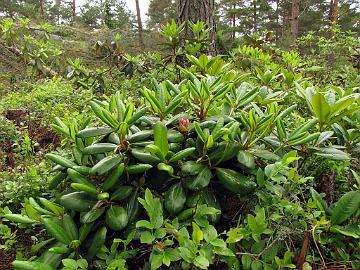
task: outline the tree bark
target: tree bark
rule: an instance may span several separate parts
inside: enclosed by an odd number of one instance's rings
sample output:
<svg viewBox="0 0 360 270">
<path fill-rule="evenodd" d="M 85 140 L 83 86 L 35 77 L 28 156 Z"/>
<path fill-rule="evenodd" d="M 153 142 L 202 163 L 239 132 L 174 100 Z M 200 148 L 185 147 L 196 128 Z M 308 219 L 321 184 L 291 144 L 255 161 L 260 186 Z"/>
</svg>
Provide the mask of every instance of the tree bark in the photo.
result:
<svg viewBox="0 0 360 270">
<path fill-rule="evenodd" d="M 61 0 L 56 0 L 56 11 L 57 15 L 56 13 L 57 21 L 57 25 L 60 25 L 60 14 Z"/>
<path fill-rule="evenodd" d="M 72 12 L 73 22 L 75 22 L 76 14 L 76 0 L 73 0 L 72 8 Z"/>
<path fill-rule="evenodd" d="M 337 0 L 331 0 L 330 7 L 330 12 L 329 17 L 332 28 L 333 27 L 336 25 L 338 19 L 339 11 L 339 1 Z"/>
<path fill-rule="evenodd" d="M 279 0 L 276 0 L 276 9 L 275 13 L 276 17 L 276 44 L 278 45 L 279 40 L 280 36 L 280 31 L 279 16 Z"/>
<path fill-rule="evenodd" d="M 205 23 L 209 30 L 209 36 L 211 45 L 209 47 L 209 52 L 212 54 L 216 54 L 215 35 L 216 37 L 216 26 L 214 18 L 214 0 L 177 0 L 177 6 L 178 24 L 185 22 L 191 21 L 191 22 L 195 23 L 199 20 Z M 185 27 L 184 32 L 184 36 L 187 38 L 193 38 L 191 31 L 189 27 Z"/>
<path fill-rule="evenodd" d="M 299 30 L 299 22 L 300 6 L 300 0 L 293 0 L 292 3 L 292 8 L 291 27 L 291 32 L 293 43 L 295 43 L 298 36 Z"/>
<path fill-rule="evenodd" d="M 253 0 L 253 23 L 254 33 L 256 33 L 258 29 L 256 28 L 258 28 L 257 23 L 257 0 Z"/>
<path fill-rule="evenodd" d="M 138 27 L 139 44 L 140 47 L 143 51 L 145 47 L 144 45 L 143 30 L 143 29 L 142 25 L 140 9 L 139 0 L 135 0 L 136 4 L 137 19 Z"/>
<path fill-rule="evenodd" d="M 236 17 L 235 13 L 236 5 L 237 4 L 233 3 L 233 8 L 232 23 L 232 39 L 235 40 L 236 34 L 235 28 L 236 24 Z"/>
<path fill-rule="evenodd" d="M 45 16 L 45 0 L 40 0 L 40 10 L 42 18 L 46 17 Z"/>
</svg>

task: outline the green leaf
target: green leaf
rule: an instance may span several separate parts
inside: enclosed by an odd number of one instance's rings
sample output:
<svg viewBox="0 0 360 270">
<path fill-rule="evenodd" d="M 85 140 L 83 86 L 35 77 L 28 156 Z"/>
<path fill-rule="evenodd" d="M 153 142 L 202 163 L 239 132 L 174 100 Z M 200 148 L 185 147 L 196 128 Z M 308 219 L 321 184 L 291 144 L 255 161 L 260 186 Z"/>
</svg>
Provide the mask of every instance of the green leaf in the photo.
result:
<svg viewBox="0 0 360 270">
<path fill-rule="evenodd" d="M 145 86 L 144 88 L 141 92 L 146 99 L 148 101 L 155 112 L 161 112 L 161 105 L 154 95 L 148 91 L 148 90 Z"/>
<path fill-rule="evenodd" d="M 35 223 L 38 221 L 30 219 L 26 216 L 25 216 L 18 214 L 5 214 L 4 217 L 10 221 L 18 223 L 31 224 Z"/>
<path fill-rule="evenodd" d="M 158 170 L 162 171 L 166 171 L 170 176 L 173 176 L 174 172 L 174 170 L 172 166 L 164 163 L 159 163 L 157 166 Z"/>
<path fill-rule="evenodd" d="M 288 137 L 289 140 L 293 140 L 294 138 L 298 138 L 300 134 L 304 134 L 303 133 L 308 131 L 316 125 L 319 121 L 317 118 L 315 118 L 308 120 L 308 121 L 301 125 L 291 133 Z"/>
<path fill-rule="evenodd" d="M 186 55 L 186 56 L 191 63 L 201 68 L 202 66 L 198 59 L 194 56 L 192 55 Z"/>
<path fill-rule="evenodd" d="M 198 225 L 196 223 L 192 222 L 192 226 L 193 230 L 192 234 L 192 238 L 194 242 L 195 243 L 199 245 L 202 240 L 204 239 L 204 235 L 202 231 Z"/>
<path fill-rule="evenodd" d="M 360 191 L 350 191 L 343 195 L 337 202 L 332 212 L 331 217 L 331 221 L 333 225 L 339 225 L 346 221 L 348 219 L 359 209 L 360 205 Z"/>
<path fill-rule="evenodd" d="M 218 235 L 216 230 L 214 226 L 210 225 L 209 225 L 205 227 L 204 232 L 204 238 L 206 242 L 210 242 L 215 239 L 216 239 Z"/>
<path fill-rule="evenodd" d="M 177 249 L 179 249 L 181 258 L 183 258 L 186 262 L 191 263 L 192 263 L 193 260 L 195 256 L 195 254 L 191 252 L 192 251 L 185 247 L 181 247 L 181 246 Z"/>
<path fill-rule="evenodd" d="M 358 239 L 360 238 L 360 227 L 356 225 L 350 225 L 345 227 L 335 225 L 337 226 L 332 226 L 330 229 L 331 232 L 339 233 L 343 235 L 352 237 Z"/>
<path fill-rule="evenodd" d="M 187 93 L 186 91 L 179 93 L 168 105 L 164 113 L 166 115 L 173 112 L 182 102 L 185 95 L 186 97 Z"/>
<path fill-rule="evenodd" d="M 81 223 L 91 223 L 98 219 L 105 211 L 105 207 L 102 207 L 100 208 L 91 209 L 89 212 L 85 213 L 81 213 L 84 215 L 81 215 L 80 219 Z"/>
<path fill-rule="evenodd" d="M 212 175 L 210 169 L 207 167 L 203 167 L 203 168 L 198 175 L 193 178 L 189 179 L 185 184 L 188 189 L 195 191 L 201 190 L 202 189 L 209 185 Z"/>
<path fill-rule="evenodd" d="M 350 160 L 350 157 L 344 152 L 338 149 L 334 148 L 320 148 L 315 154 L 320 156 L 335 160 Z"/>
<path fill-rule="evenodd" d="M 355 99 L 355 97 L 353 96 L 345 96 L 337 101 L 331 108 L 331 114 L 332 116 L 346 109 L 351 105 L 352 105 Z"/>
<path fill-rule="evenodd" d="M 182 172 L 183 172 L 188 175 L 196 175 L 200 173 L 205 167 L 206 166 L 202 164 L 195 161 L 185 161 L 181 168 Z"/>
<path fill-rule="evenodd" d="M 90 260 L 97 255 L 100 250 L 104 244 L 106 239 L 107 229 L 105 226 L 103 226 L 96 232 L 94 237 L 93 238 L 90 246 L 88 250 L 87 258 Z"/>
<path fill-rule="evenodd" d="M 226 244 L 224 240 L 222 239 L 221 239 L 218 238 L 213 240 L 209 243 L 212 245 L 218 247 L 226 248 Z"/>
<path fill-rule="evenodd" d="M 163 263 L 163 254 L 161 253 L 159 253 L 155 251 L 154 250 L 151 254 L 150 259 L 151 270 L 155 270 L 160 268 Z"/>
<path fill-rule="evenodd" d="M 208 269 L 208 268 L 210 264 L 208 260 L 205 256 L 200 255 L 196 257 L 194 261 L 194 265 L 202 269 Z"/>
<path fill-rule="evenodd" d="M 128 122 L 132 116 L 135 108 L 133 104 L 132 103 L 128 103 L 126 106 L 126 108 L 124 116 L 123 122 Z"/>
<path fill-rule="evenodd" d="M 151 144 L 145 147 L 145 150 L 151 154 L 152 156 L 157 158 L 161 160 L 159 161 L 164 161 L 165 159 L 165 157 L 159 147 L 155 145 Z"/>
<path fill-rule="evenodd" d="M 72 259 L 63 259 L 62 262 L 65 267 L 68 267 L 73 269 L 77 269 L 77 265 L 78 266 L 76 261 Z"/>
<path fill-rule="evenodd" d="M 154 132 L 154 143 L 160 150 L 164 158 L 167 154 L 169 150 L 169 145 L 168 141 L 167 136 L 168 131 L 166 126 L 160 122 L 157 122 L 154 126 L 153 128 Z"/>
<path fill-rule="evenodd" d="M 164 205 L 166 210 L 171 214 L 176 214 L 180 212 L 184 207 L 186 200 L 186 194 L 184 188 L 183 188 L 181 183 L 178 183 L 173 185 L 166 191 L 165 196 L 165 200 Z"/>
<path fill-rule="evenodd" d="M 255 160 L 253 155 L 243 150 L 241 150 L 237 155 L 237 159 L 239 163 L 250 169 L 254 169 L 255 167 Z"/>
<path fill-rule="evenodd" d="M 320 135 L 320 132 L 318 132 L 316 133 L 307 135 L 294 140 L 289 140 L 288 144 L 292 146 L 296 146 L 305 144 L 309 142 L 311 142 L 318 139 Z"/>
<path fill-rule="evenodd" d="M 141 243 L 150 244 L 155 240 L 155 236 L 150 232 L 149 231 L 145 231 L 141 233 L 140 240 Z"/>
<path fill-rule="evenodd" d="M 139 118 L 143 116 L 147 113 L 149 109 L 148 107 L 143 107 L 145 108 L 142 108 L 135 112 L 127 122 L 128 126 L 130 126 L 136 122 Z"/>
<path fill-rule="evenodd" d="M 204 54 L 203 54 L 199 57 L 198 61 L 199 65 L 200 68 L 205 69 L 208 62 L 209 61 L 207 56 Z"/>
<path fill-rule="evenodd" d="M 58 218 L 44 218 L 43 221 L 45 227 L 49 234 L 50 234 L 60 242 L 61 242 L 68 245 L 71 241 L 65 229 L 60 225 L 58 220 L 56 219 Z"/>
<path fill-rule="evenodd" d="M 311 188 L 310 191 L 312 197 L 315 202 L 316 202 L 317 206 L 320 210 L 326 212 L 324 211 L 328 208 L 326 203 L 321 196 L 315 189 Z"/>
<path fill-rule="evenodd" d="M 274 154 L 274 153 L 267 150 L 259 149 L 253 149 L 253 152 L 255 156 L 268 160 L 272 161 L 276 161 L 280 159 L 278 155 Z"/>
<path fill-rule="evenodd" d="M 122 156 L 120 155 L 116 155 L 112 156 L 109 156 L 102 159 L 90 169 L 90 174 L 95 175 L 95 174 L 100 175 L 102 175 L 106 173 L 112 169 L 119 164 L 122 160 Z"/>
<path fill-rule="evenodd" d="M 141 198 L 138 198 L 138 201 L 142 204 L 146 211 L 154 228 L 156 229 L 160 228 L 163 224 L 163 213 L 162 204 L 159 198 L 154 198 L 150 190 L 146 188 L 145 193 L 145 200 Z"/>
<path fill-rule="evenodd" d="M 201 128 L 198 122 L 194 122 L 194 127 L 196 132 L 203 143 L 206 143 L 207 142 L 207 138 Z"/>
<path fill-rule="evenodd" d="M 312 98 L 311 103 L 313 111 L 316 117 L 318 117 L 321 123 L 323 123 L 327 120 L 329 115 L 330 115 L 331 109 L 329 105 L 322 94 L 320 93 L 316 93 Z"/>
<path fill-rule="evenodd" d="M 169 159 L 169 163 L 174 162 L 178 162 L 176 161 L 182 160 L 189 156 L 193 154 L 196 149 L 195 147 L 190 147 L 192 148 L 187 148 L 180 151 L 174 155 Z"/>
<path fill-rule="evenodd" d="M 242 265 L 244 270 L 250 270 L 251 266 L 252 259 L 251 259 L 250 255 L 244 254 L 246 255 L 242 255 L 241 258 Z"/>
<path fill-rule="evenodd" d="M 139 228 L 145 228 L 150 229 L 150 230 L 154 228 L 152 224 L 149 221 L 145 220 L 140 220 L 136 222 L 136 227 Z"/>
<path fill-rule="evenodd" d="M 16 261 L 12 262 L 12 265 L 15 270 L 53 270 L 55 269 L 47 264 L 38 262 L 23 261 L 15 260 Z"/>
<path fill-rule="evenodd" d="M 252 260 L 251 266 L 251 270 L 261 270 L 263 269 L 262 264 L 260 261 L 256 260 L 254 260 L 253 262 Z"/>
</svg>

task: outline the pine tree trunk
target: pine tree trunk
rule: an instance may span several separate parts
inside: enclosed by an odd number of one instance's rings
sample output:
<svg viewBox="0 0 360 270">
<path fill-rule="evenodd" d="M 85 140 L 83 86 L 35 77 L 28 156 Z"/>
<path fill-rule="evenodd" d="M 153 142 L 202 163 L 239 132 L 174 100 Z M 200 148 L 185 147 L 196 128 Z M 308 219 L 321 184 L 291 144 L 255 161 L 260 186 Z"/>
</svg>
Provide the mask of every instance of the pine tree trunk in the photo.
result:
<svg viewBox="0 0 360 270">
<path fill-rule="evenodd" d="M 330 12 L 329 16 L 331 29 L 334 30 L 335 26 L 336 27 L 339 11 L 339 1 L 337 0 L 331 0 L 330 5 Z M 328 55 L 328 63 L 330 67 L 333 67 L 335 62 L 335 55 L 333 51 L 331 51 Z M 335 35 L 335 31 L 331 31 L 331 37 L 334 37 Z"/>
<path fill-rule="evenodd" d="M 291 32 L 293 43 L 295 43 L 298 36 L 299 28 L 299 23 L 300 5 L 300 0 L 293 0 L 292 3 L 292 8 L 291 27 Z"/>
<path fill-rule="evenodd" d="M 46 17 L 45 16 L 45 0 L 40 0 L 40 10 L 42 18 Z"/>
<path fill-rule="evenodd" d="M 76 14 L 76 0 L 73 0 L 72 9 L 72 14 L 73 22 L 75 22 Z"/>
<path fill-rule="evenodd" d="M 190 21 L 194 23 L 200 20 L 204 22 L 207 26 L 209 30 L 209 36 L 211 44 L 209 47 L 209 53 L 216 54 L 215 36 L 216 30 L 216 26 L 214 18 L 214 0 L 177 0 L 177 6 L 178 24 L 185 22 Z M 187 26 L 184 30 L 184 36 L 187 38 L 193 38 L 191 31 Z"/>
<path fill-rule="evenodd" d="M 56 0 L 56 11 L 57 15 L 56 13 L 57 20 L 57 24 L 60 25 L 60 12 L 61 0 Z"/>
<path fill-rule="evenodd" d="M 233 6 L 233 10 L 232 23 L 232 39 L 235 40 L 236 33 L 235 29 L 236 23 L 236 17 L 235 13 L 236 5 L 234 2 Z"/>
<path fill-rule="evenodd" d="M 253 23 L 254 33 L 256 33 L 258 29 L 256 28 L 258 28 L 257 23 L 257 0 L 253 0 Z"/>
<path fill-rule="evenodd" d="M 276 18 L 276 44 L 278 45 L 279 40 L 280 36 L 280 31 L 279 16 L 279 0 L 276 0 L 276 12 L 275 10 Z"/>
<path fill-rule="evenodd" d="M 137 19 L 138 27 L 139 44 L 140 47 L 143 51 L 145 47 L 144 44 L 143 31 L 141 17 L 140 9 L 139 0 L 135 0 L 136 4 Z"/>
<path fill-rule="evenodd" d="M 331 25 L 331 26 L 335 26 L 336 25 L 339 13 L 339 1 L 337 0 L 331 0 L 330 7 L 330 12 L 329 17 Z"/>
</svg>

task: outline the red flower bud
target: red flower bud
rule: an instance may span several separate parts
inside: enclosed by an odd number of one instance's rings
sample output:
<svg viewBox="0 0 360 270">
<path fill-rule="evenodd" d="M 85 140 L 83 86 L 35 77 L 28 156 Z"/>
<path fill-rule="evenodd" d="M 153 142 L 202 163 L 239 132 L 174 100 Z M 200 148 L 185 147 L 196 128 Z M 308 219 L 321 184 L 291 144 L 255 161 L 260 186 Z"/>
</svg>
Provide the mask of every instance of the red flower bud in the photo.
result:
<svg viewBox="0 0 360 270">
<path fill-rule="evenodd" d="M 188 130 L 188 129 L 190 122 L 188 118 L 187 117 L 183 117 L 179 119 L 179 131 L 183 133 L 187 132 Z"/>
</svg>

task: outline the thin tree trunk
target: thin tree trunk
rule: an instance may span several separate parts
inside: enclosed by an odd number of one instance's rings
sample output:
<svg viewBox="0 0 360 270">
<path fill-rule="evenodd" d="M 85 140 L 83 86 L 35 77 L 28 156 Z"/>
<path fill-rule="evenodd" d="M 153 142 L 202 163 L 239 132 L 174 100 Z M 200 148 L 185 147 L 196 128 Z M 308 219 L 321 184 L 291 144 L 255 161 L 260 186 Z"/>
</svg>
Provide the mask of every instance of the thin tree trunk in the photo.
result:
<svg viewBox="0 0 360 270">
<path fill-rule="evenodd" d="M 42 18 L 46 17 L 45 16 L 45 5 L 44 1 L 46 0 L 40 0 L 40 10 Z"/>
<path fill-rule="evenodd" d="M 137 19 L 138 27 L 139 43 L 140 48 L 141 48 L 143 51 L 145 47 L 144 44 L 143 31 L 141 17 L 139 2 L 139 0 L 135 0 L 136 4 Z"/>
<path fill-rule="evenodd" d="M 72 14 L 73 22 L 75 22 L 76 14 L 76 0 L 73 0 L 72 9 Z"/>
<path fill-rule="evenodd" d="M 298 36 L 299 30 L 299 23 L 300 5 L 300 0 L 293 0 L 292 3 L 292 8 L 291 27 L 291 31 L 292 39 L 293 43 L 295 43 Z"/>
<path fill-rule="evenodd" d="M 338 18 L 339 10 L 339 1 L 337 0 L 331 0 L 330 5 L 330 12 L 329 16 L 331 29 L 334 30 L 334 29 L 336 26 Z M 328 63 L 330 67 L 333 67 L 335 62 L 335 55 L 333 51 L 331 51 L 328 55 Z M 334 37 L 335 35 L 335 31 L 330 31 L 332 32 L 330 33 L 331 37 Z"/>
<path fill-rule="evenodd" d="M 57 19 L 57 24 L 60 25 L 60 12 L 61 0 L 56 0 L 56 9 L 57 15 L 56 13 Z"/>
<path fill-rule="evenodd" d="M 192 21 L 190 22 L 196 23 L 199 19 L 206 24 L 209 30 L 209 38 L 211 43 L 209 47 L 209 53 L 216 54 L 215 35 L 216 37 L 216 26 L 214 18 L 214 0 L 177 0 L 177 6 L 178 24 L 185 22 Z M 187 26 L 184 31 L 184 36 L 187 38 L 193 38 L 191 30 Z"/>
<path fill-rule="evenodd" d="M 258 26 L 257 25 L 257 0 L 253 0 L 253 23 L 254 33 L 258 32 L 257 31 Z"/>
<path fill-rule="evenodd" d="M 338 19 L 339 11 L 339 1 L 337 0 L 331 0 L 330 7 L 330 12 L 329 17 L 331 25 L 332 26 L 334 27 L 336 24 Z"/>
<path fill-rule="evenodd" d="M 236 17 L 235 13 L 236 5 L 234 2 L 233 6 L 233 10 L 232 23 L 232 30 L 233 28 L 232 33 L 232 38 L 234 41 L 236 33 L 235 29 L 236 23 Z"/>
<path fill-rule="evenodd" d="M 279 17 L 279 0 L 276 0 L 276 9 L 275 13 L 276 17 L 276 44 L 278 45 L 279 40 L 280 36 L 280 32 Z"/>
</svg>

